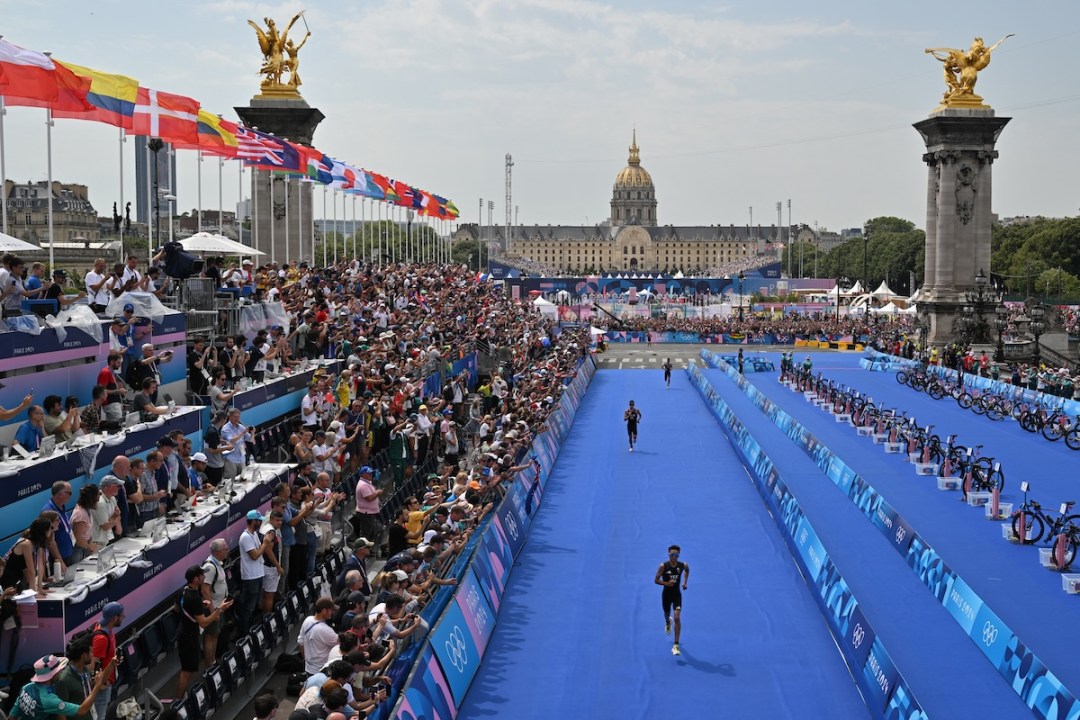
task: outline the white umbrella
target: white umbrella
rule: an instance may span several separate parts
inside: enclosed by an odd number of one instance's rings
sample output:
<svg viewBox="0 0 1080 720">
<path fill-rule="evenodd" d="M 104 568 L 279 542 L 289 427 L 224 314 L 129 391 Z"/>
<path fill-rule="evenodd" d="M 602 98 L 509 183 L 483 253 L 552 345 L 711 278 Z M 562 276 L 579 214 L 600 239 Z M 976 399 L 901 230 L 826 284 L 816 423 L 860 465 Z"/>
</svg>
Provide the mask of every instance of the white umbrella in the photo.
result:
<svg viewBox="0 0 1080 720">
<path fill-rule="evenodd" d="M 42 249 L 32 244 L 7 234 L 0 232 L 0 251 L 37 251 Z"/>
<path fill-rule="evenodd" d="M 593 336 L 597 336 L 606 334 L 606 330 L 601 329 L 594 327 L 590 327 L 590 334 Z"/>
<path fill-rule="evenodd" d="M 179 241 L 185 251 L 193 253 L 219 253 L 233 255 L 264 255 L 264 253 L 220 235 L 205 232 L 201 232 Z"/>
</svg>

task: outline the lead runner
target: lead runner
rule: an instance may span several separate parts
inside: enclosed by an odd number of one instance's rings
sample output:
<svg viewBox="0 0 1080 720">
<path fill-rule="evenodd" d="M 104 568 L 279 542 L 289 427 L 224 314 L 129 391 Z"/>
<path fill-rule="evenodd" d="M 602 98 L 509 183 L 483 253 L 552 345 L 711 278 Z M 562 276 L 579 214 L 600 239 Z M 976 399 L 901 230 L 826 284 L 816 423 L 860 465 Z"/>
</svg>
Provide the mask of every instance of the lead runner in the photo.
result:
<svg viewBox="0 0 1080 720">
<path fill-rule="evenodd" d="M 634 445 L 637 439 L 637 427 L 643 414 L 634 405 L 634 401 L 630 400 L 628 408 L 624 411 L 624 420 L 627 425 L 627 430 L 629 442 L 629 451 L 633 453 Z"/>
<path fill-rule="evenodd" d="M 654 579 L 655 584 L 663 586 L 662 601 L 665 620 L 665 634 L 670 633 L 672 622 L 672 607 L 674 611 L 674 644 L 672 648 L 672 654 L 676 656 L 681 654 L 679 646 L 681 631 L 681 611 L 682 597 L 681 590 L 686 590 L 690 571 L 688 564 L 680 561 L 681 548 L 677 545 L 670 545 L 668 551 L 669 559 L 660 565 Z"/>
</svg>

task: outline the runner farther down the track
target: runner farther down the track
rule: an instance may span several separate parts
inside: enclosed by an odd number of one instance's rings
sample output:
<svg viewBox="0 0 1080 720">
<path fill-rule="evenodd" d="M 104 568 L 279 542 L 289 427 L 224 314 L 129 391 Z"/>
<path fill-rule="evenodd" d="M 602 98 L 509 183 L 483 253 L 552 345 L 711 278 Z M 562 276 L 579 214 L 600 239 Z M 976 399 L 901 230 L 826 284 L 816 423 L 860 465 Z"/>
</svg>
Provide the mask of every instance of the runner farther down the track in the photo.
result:
<svg viewBox="0 0 1080 720">
<path fill-rule="evenodd" d="M 637 439 L 637 432 L 638 424 L 641 420 L 642 414 L 634 405 L 634 401 L 630 400 L 628 409 L 624 413 L 624 420 L 627 425 L 627 430 L 630 448 L 630 452 L 633 452 L 634 444 Z"/>
<path fill-rule="evenodd" d="M 680 655 L 681 617 L 682 590 L 686 590 L 690 571 L 688 564 L 680 561 L 681 548 L 677 545 L 671 545 L 668 550 L 669 559 L 660 565 L 654 579 L 655 584 L 663 586 L 662 595 L 662 603 L 665 620 L 665 634 L 670 634 L 672 627 L 672 609 L 674 618 L 674 644 L 672 648 L 672 655 Z"/>
<path fill-rule="evenodd" d="M 666 385 L 667 389 L 670 389 L 671 381 L 671 377 L 672 365 L 669 357 L 665 361 L 663 365 L 664 374 L 664 378 Z"/>
</svg>

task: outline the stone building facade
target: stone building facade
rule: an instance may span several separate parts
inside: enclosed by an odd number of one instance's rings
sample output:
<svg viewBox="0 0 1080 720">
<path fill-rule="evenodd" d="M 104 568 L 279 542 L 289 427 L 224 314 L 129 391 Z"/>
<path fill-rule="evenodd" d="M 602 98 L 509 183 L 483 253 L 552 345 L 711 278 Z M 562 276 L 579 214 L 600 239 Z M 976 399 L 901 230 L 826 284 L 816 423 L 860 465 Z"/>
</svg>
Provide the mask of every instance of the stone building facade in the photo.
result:
<svg viewBox="0 0 1080 720">
<path fill-rule="evenodd" d="M 8 179 L 5 183 L 5 196 L 7 204 L 9 234 L 31 243 L 38 245 L 49 242 L 48 211 L 50 199 L 53 206 L 53 235 L 56 243 L 98 242 L 101 238 L 101 228 L 97 212 L 89 201 L 87 186 L 79 184 L 66 184 L 53 180 L 51 191 L 47 181 L 19 183 Z"/>
<path fill-rule="evenodd" d="M 609 222 L 595 226 L 537 225 L 512 227 L 510 241 L 504 245 L 505 227 L 482 227 L 484 240 L 492 249 L 507 246 L 507 262 L 532 263 L 561 272 L 588 273 L 625 271 L 629 272 L 704 273 L 712 269 L 730 267 L 734 264 L 751 263 L 757 258 L 773 260 L 778 257 L 781 244 L 788 241 L 787 227 L 732 225 L 684 226 L 660 225 L 657 212 L 658 199 L 652 178 L 642 165 L 635 132 L 630 146 L 627 165 L 616 176 L 613 186 Z M 475 224 L 466 224 L 459 227 L 454 239 L 477 238 L 479 230 Z"/>
</svg>

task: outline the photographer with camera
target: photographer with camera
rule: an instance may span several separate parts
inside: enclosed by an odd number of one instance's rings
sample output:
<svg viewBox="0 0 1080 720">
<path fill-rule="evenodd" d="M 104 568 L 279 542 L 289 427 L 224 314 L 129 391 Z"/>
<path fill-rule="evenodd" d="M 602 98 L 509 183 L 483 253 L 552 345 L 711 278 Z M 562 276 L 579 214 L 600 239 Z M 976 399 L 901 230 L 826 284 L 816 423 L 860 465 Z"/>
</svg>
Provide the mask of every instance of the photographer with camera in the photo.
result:
<svg viewBox="0 0 1080 720">
<path fill-rule="evenodd" d="M 159 385 L 161 380 L 158 363 L 170 361 L 174 355 L 170 349 L 156 354 L 153 343 L 144 343 L 141 348 L 141 357 L 132 363 L 127 372 L 127 381 L 129 385 L 136 388 L 141 387 L 144 379 L 153 378 Z"/>
</svg>

